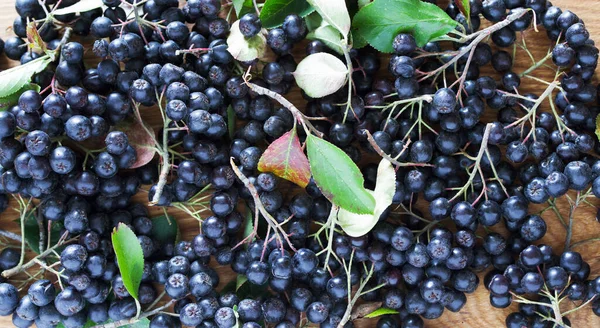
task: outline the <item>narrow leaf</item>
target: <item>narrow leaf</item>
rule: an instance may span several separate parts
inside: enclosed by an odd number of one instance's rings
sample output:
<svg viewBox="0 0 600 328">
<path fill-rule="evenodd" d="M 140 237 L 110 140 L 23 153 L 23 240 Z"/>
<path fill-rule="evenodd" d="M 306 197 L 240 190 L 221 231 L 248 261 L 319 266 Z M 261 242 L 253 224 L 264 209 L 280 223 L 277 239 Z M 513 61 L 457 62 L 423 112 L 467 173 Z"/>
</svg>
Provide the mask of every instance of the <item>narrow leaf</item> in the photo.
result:
<svg viewBox="0 0 600 328">
<path fill-rule="evenodd" d="M 239 274 L 238 273 L 236 280 L 236 291 L 237 291 L 247 282 L 247 278 L 245 275 Z"/>
<path fill-rule="evenodd" d="M 310 177 L 310 167 L 306 156 L 303 151 L 295 129 L 292 129 L 271 143 L 262 155 L 258 164 L 258 170 L 262 172 L 271 172 L 280 177 L 296 184 L 304 188 L 309 183 Z"/>
<path fill-rule="evenodd" d="M 338 223 L 349 236 L 356 237 L 364 235 L 371 231 L 378 221 L 382 213 L 391 205 L 395 191 L 395 184 L 396 178 L 395 171 L 391 163 L 385 159 L 381 159 L 377 172 L 375 191 L 367 190 L 375 199 L 375 209 L 373 214 L 358 214 L 349 212 L 347 209 L 340 209 L 338 213 Z"/>
<path fill-rule="evenodd" d="M 347 36 L 350 30 L 351 24 L 350 17 L 346 5 L 345 0 L 307 0 L 323 18 L 327 22 L 334 27 L 345 37 Z"/>
<path fill-rule="evenodd" d="M 118 267 L 123 280 L 124 285 L 133 298 L 138 299 L 138 291 L 144 270 L 144 259 L 141 246 L 134 232 L 124 223 L 119 223 L 118 227 L 113 230 L 112 237 L 112 241 L 113 247 L 117 260 Z"/>
<path fill-rule="evenodd" d="M 596 128 L 595 133 L 598 139 L 600 140 L 600 115 L 597 115 L 596 120 Z"/>
<path fill-rule="evenodd" d="M 60 15 L 73 14 L 90 11 L 103 6 L 103 2 L 96 0 L 81 0 L 76 2 L 76 3 L 72 5 L 67 7 L 54 10 L 52 14 L 55 15 Z"/>
<path fill-rule="evenodd" d="M 396 35 L 402 32 L 413 33 L 418 46 L 422 46 L 432 39 L 442 36 L 446 34 L 457 26 L 457 22 L 452 19 L 441 9 L 435 5 L 418 0 L 376 0 L 361 9 L 354 17 L 352 25 L 355 33 L 367 40 L 373 47 L 382 52 L 393 52 L 392 44 Z"/>
<path fill-rule="evenodd" d="M 231 26 L 230 34 L 227 39 L 228 49 L 232 56 L 239 61 L 245 62 L 254 60 L 254 59 L 263 57 L 266 50 L 266 37 L 265 39 L 266 30 L 263 29 L 260 33 L 250 38 L 245 38 L 239 29 L 239 21 L 235 21 Z"/>
<path fill-rule="evenodd" d="M 26 27 L 26 33 L 28 41 L 28 45 L 29 49 L 37 51 L 46 52 L 46 45 L 41 36 L 37 28 L 36 23 L 32 21 L 32 22 L 28 23 Z"/>
<path fill-rule="evenodd" d="M 178 233 L 178 228 L 177 221 L 172 217 L 168 215 L 162 215 L 152 219 L 152 229 L 151 234 L 153 238 L 162 244 L 167 244 L 174 243 L 177 237 Z"/>
<path fill-rule="evenodd" d="M 134 169 L 143 166 L 150 162 L 154 157 L 156 153 L 156 147 L 154 139 L 155 135 L 150 135 L 148 132 L 154 133 L 154 130 L 149 126 L 144 123 L 146 129 L 136 120 L 129 125 L 118 130 L 123 131 L 127 134 L 130 145 L 136 150 L 136 162 L 129 168 Z"/>
<path fill-rule="evenodd" d="M 331 25 L 326 24 L 322 25 L 307 35 L 306 38 L 310 40 L 320 40 L 327 46 L 334 51 L 341 55 L 343 54 L 344 50 L 342 43 L 342 38 L 339 32 Z"/>
<path fill-rule="evenodd" d="M 254 231 L 254 221 L 252 217 L 252 211 L 249 209 L 247 209 L 244 223 L 243 240 L 250 236 Z"/>
<path fill-rule="evenodd" d="M 33 75 L 44 70 L 48 64 L 53 60 L 50 57 L 46 55 L 29 62 L 23 65 L 16 66 L 10 69 L 0 72 L 0 99 L 4 98 L 13 94 L 21 89 L 30 82 Z"/>
<path fill-rule="evenodd" d="M 398 314 L 399 312 L 393 309 L 385 308 L 380 308 L 366 315 L 365 318 L 375 318 L 383 315 L 394 314 Z"/>
<path fill-rule="evenodd" d="M 348 74 L 346 65 L 338 58 L 328 53 L 316 53 L 308 56 L 301 61 L 293 74 L 299 87 L 304 90 L 307 95 L 313 98 L 320 98 L 334 93 L 342 87 L 346 83 Z"/>
<path fill-rule="evenodd" d="M 266 0 L 260 14 L 260 19 L 264 28 L 274 28 L 282 25 L 285 18 L 291 14 L 296 14 L 301 17 L 305 17 L 314 11 L 314 8 L 305 0 Z"/>
<path fill-rule="evenodd" d="M 455 2 L 457 6 L 460 11 L 467 19 L 468 21 L 470 18 L 470 1 L 468 0 L 457 0 Z"/>
<path fill-rule="evenodd" d="M 233 4 L 236 15 L 239 18 L 244 15 L 244 14 L 249 13 L 254 11 L 254 7 L 253 2 L 252 0 L 232 0 Z"/>
<path fill-rule="evenodd" d="M 40 250 L 39 246 L 40 240 L 40 235 L 39 226 L 34 214 L 25 217 L 24 227 L 24 231 L 23 236 L 30 249 L 36 253 L 36 254 L 40 254 Z M 59 240 L 64 227 L 63 223 L 59 221 L 55 221 L 51 223 L 50 235 L 50 245 L 51 247 L 57 244 Z M 47 245 L 47 240 L 45 240 L 43 245 Z M 46 232 L 46 238 L 48 238 L 47 231 Z M 46 226 L 44 223 L 44 229 Z"/>
<path fill-rule="evenodd" d="M 230 104 L 227 109 L 227 123 L 229 136 L 232 141 L 234 138 L 236 127 L 236 115 L 234 110 L 232 106 Z"/>
<path fill-rule="evenodd" d="M 311 171 L 315 182 L 322 192 L 324 196 L 336 205 L 352 213 L 365 214 L 372 214 L 375 209 L 375 200 L 371 194 L 363 187 L 364 179 L 359 169 L 346 153 L 334 145 L 324 140 L 314 136 L 309 135 L 306 140 L 307 150 Z"/>
<path fill-rule="evenodd" d="M 39 92 L 40 91 L 40 87 L 36 84 L 31 83 L 26 85 L 21 88 L 21 89 L 14 93 L 5 97 L 1 98 L 0 99 L 0 111 L 4 111 L 9 109 L 13 106 L 17 104 L 19 98 L 22 93 L 28 90 L 35 90 Z"/>
</svg>

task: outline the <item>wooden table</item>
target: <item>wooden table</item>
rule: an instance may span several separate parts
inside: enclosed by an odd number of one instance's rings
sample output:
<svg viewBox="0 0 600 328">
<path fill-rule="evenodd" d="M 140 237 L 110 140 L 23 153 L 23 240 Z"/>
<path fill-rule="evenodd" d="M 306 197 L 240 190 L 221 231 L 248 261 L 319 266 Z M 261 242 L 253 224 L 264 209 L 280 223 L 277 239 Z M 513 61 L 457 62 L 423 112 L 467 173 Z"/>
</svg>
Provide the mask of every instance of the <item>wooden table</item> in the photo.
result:
<svg viewBox="0 0 600 328">
<path fill-rule="evenodd" d="M 459 314 L 445 311 L 443 316 L 436 320 L 426 321 L 425 327 L 504 327 L 506 315 L 517 309 L 516 303 L 504 310 L 494 309 L 489 302 L 489 295 L 481 283 L 475 294 L 468 296 L 467 304 Z M 553 0 L 554 4 L 564 9 L 568 8 L 584 20 L 592 38 L 600 43 L 600 17 L 598 9 L 594 7 L 600 4 L 599 0 Z M 596 209 L 591 207 L 582 207 L 577 210 L 575 217 L 573 242 L 600 236 L 600 223 L 595 221 Z M 564 244 L 565 232 L 552 212 L 548 211 L 544 214 L 548 227 L 548 232 L 541 242 L 552 245 L 559 252 Z M 14 7 L 14 0 L 5 0 L 0 2 L 0 35 L 4 40 L 12 35 L 11 27 L 16 14 Z M 538 60 L 544 57 L 550 44 L 543 30 L 538 33 L 529 29 L 525 34 L 527 44 L 533 55 Z M 592 276 L 600 275 L 600 243 L 592 243 L 583 245 L 577 249 L 591 265 Z M 177 218 L 183 239 L 192 239 L 199 231 L 198 222 L 173 209 L 168 209 L 169 213 Z M 600 327 L 600 318 L 595 316 L 589 307 L 570 316 L 573 327 Z M 9 209 L 0 215 L 0 221 L 3 229 L 19 232 L 19 226 L 13 222 L 17 216 L 15 211 Z M 529 58 L 524 52 L 518 51 L 515 71 L 520 72 L 532 65 Z M 541 94 L 546 87 L 537 83 L 532 84 L 524 80 L 524 85 L 520 91 L 524 93 L 531 92 Z M 222 283 L 231 280 L 234 276 L 229 267 L 217 267 Z M 287 97 L 300 108 L 304 102 L 298 91 Z M 157 129 L 162 124 L 159 117 L 150 115 L 144 118 Z M 0 68 L 5 69 L 16 64 L 4 56 L 0 56 Z M 375 321 L 362 319 L 355 322 L 357 327 L 374 327 Z M 554 76 L 548 71 L 538 70 L 535 75 L 549 81 Z M 0 328 L 13 326 L 9 317 L 0 317 Z M 558 201 L 563 216 L 568 217 L 566 201 Z M 138 202 L 147 203 L 147 193 L 140 193 L 135 198 Z M 162 209 L 151 207 L 150 212 L 154 215 L 162 214 Z M 296 53 L 302 54 L 304 49 L 297 48 Z M 531 206 L 530 211 L 537 210 Z M 484 71 L 491 75 L 492 71 Z M 596 77 L 594 83 L 599 83 Z M 491 112 L 490 118 L 495 115 Z"/>
</svg>

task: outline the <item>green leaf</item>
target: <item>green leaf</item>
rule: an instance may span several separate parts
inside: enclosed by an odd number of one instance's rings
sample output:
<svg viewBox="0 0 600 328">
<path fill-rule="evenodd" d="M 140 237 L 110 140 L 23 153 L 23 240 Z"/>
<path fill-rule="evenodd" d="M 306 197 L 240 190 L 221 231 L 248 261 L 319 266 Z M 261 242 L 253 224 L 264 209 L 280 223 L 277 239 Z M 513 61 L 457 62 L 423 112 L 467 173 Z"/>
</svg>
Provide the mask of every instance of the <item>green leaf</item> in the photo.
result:
<svg viewBox="0 0 600 328">
<path fill-rule="evenodd" d="M 358 7 L 359 11 L 361 9 L 372 2 L 374 0 L 358 0 Z"/>
<path fill-rule="evenodd" d="M 254 11 L 254 7 L 253 2 L 252 0 L 232 0 L 233 4 L 236 15 L 239 18 L 244 15 L 244 14 L 249 13 Z"/>
<path fill-rule="evenodd" d="M 268 28 L 274 28 L 282 25 L 285 18 L 286 17 L 291 14 L 296 14 L 301 17 L 305 17 L 314 11 L 314 8 L 305 0 L 266 0 L 260 14 L 260 19 L 263 27 Z"/>
<path fill-rule="evenodd" d="M 452 19 L 441 9 L 435 5 L 417 0 L 376 0 L 361 9 L 354 17 L 352 25 L 355 35 L 359 35 L 365 39 L 375 48 L 380 51 L 389 53 L 393 51 L 392 43 L 396 35 L 402 32 L 412 33 L 418 46 L 422 46 L 429 41 L 442 36 L 446 34 L 457 26 L 457 22 Z"/>
<path fill-rule="evenodd" d="M 140 319 L 136 322 L 135 323 L 124 326 L 122 327 L 133 328 L 148 328 L 150 325 L 150 320 L 147 318 L 143 318 L 141 319 Z"/>
<path fill-rule="evenodd" d="M 238 291 L 247 281 L 248 280 L 246 276 L 241 274 L 238 274 L 236 280 L 236 291 Z"/>
<path fill-rule="evenodd" d="M 37 221 L 34 214 L 30 214 L 25 218 L 24 229 L 24 237 L 26 242 L 31 250 L 35 252 L 36 254 L 40 254 L 39 243 L 40 239 L 39 228 Z M 57 244 L 60 238 L 62 231 L 64 227 L 63 223 L 58 221 L 53 221 L 51 225 L 51 229 L 50 244 L 51 247 Z M 44 223 L 44 227 L 46 230 L 46 220 Z M 45 241 L 46 246 L 47 241 Z M 47 239 L 47 233 L 46 236 Z"/>
<path fill-rule="evenodd" d="M 352 47 L 358 49 L 362 48 L 368 45 L 368 44 L 367 40 L 355 31 L 353 31 L 352 33 L 351 31 L 352 43 Z"/>
<path fill-rule="evenodd" d="M 133 298 L 138 299 L 138 291 L 141 281 L 144 269 L 144 259 L 141 246 L 134 232 L 124 223 L 119 223 L 118 227 L 113 230 L 112 237 L 112 242 L 116 257 L 119 270 L 126 288 Z"/>
<path fill-rule="evenodd" d="M 0 100 L 15 93 L 22 89 L 25 86 L 29 84 L 33 75 L 43 71 L 52 60 L 50 56 L 46 55 L 22 65 L 16 66 L 10 69 L 0 72 Z"/>
<path fill-rule="evenodd" d="M 385 308 L 380 308 L 376 310 L 364 316 L 366 317 L 363 318 L 375 318 L 383 315 L 394 314 L 398 314 L 399 312 L 393 309 Z"/>
<path fill-rule="evenodd" d="M 468 0 L 459 0 L 455 1 L 456 4 L 461 13 L 469 20 L 470 20 L 470 1 Z"/>
<path fill-rule="evenodd" d="M 312 174 L 315 182 L 326 198 L 336 205 L 350 212 L 360 214 L 373 214 L 375 209 L 375 198 L 363 187 L 364 179 L 359 169 L 346 153 L 334 145 L 310 134 L 306 139 L 307 151 Z"/>
<path fill-rule="evenodd" d="M 352 213 L 345 209 L 341 208 L 337 214 L 337 223 L 341 226 L 345 233 L 352 237 L 357 237 L 365 235 L 372 230 L 379 220 L 382 214 L 392 203 L 396 185 L 396 173 L 391 163 L 386 159 L 382 159 L 378 166 L 375 191 L 367 190 L 375 199 L 375 209 L 373 214 L 360 214 Z"/>
<path fill-rule="evenodd" d="M 339 31 L 345 38 L 348 34 L 350 30 L 351 24 L 350 17 L 346 5 L 345 0 L 307 0 L 323 18 L 324 20 Z"/>
<path fill-rule="evenodd" d="M 299 140 L 295 127 L 271 143 L 262 155 L 258 164 L 258 170 L 262 172 L 271 172 L 280 177 L 296 184 L 304 188 L 307 186 L 310 180 L 310 167 Z"/>
<path fill-rule="evenodd" d="M 233 141 L 236 128 L 236 114 L 232 106 L 230 104 L 227 109 L 227 119 L 228 133 L 231 140 Z"/>
<path fill-rule="evenodd" d="M 239 61 L 245 62 L 254 60 L 254 59 L 263 57 L 266 50 L 266 30 L 264 29 L 256 35 L 250 38 L 245 38 L 239 29 L 239 19 L 231 25 L 230 33 L 227 39 L 228 50 L 233 57 Z"/>
<path fill-rule="evenodd" d="M 251 210 L 247 209 L 245 218 L 243 236 L 243 240 L 250 236 L 254 231 L 254 222 L 252 216 L 253 215 Z"/>
<path fill-rule="evenodd" d="M 304 18 L 309 32 L 314 30 L 318 28 L 322 23 L 322 18 L 319 14 L 318 12 L 314 12 Z"/>
<path fill-rule="evenodd" d="M 88 319 L 87 321 L 82 328 L 89 328 L 94 326 L 97 325 L 96 323 Z M 64 324 L 61 322 L 55 327 L 60 328 L 65 328 Z"/>
<path fill-rule="evenodd" d="M 29 83 L 22 87 L 21 89 L 14 93 L 5 97 L 1 98 L 0 99 L 0 111 L 4 111 L 9 109 L 13 106 L 17 104 L 19 98 L 22 93 L 28 90 L 34 90 L 39 92 L 40 88 L 38 84 Z"/>
<path fill-rule="evenodd" d="M 101 8 L 103 6 L 103 2 L 98 0 L 81 0 L 76 2 L 76 3 L 72 5 L 67 7 L 54 10 L 52 14 L 55 15 L 59 15 L 72 14 L 90 11 L 97 8 Z"/>
<path fill-rule="evenodd" d="M 178 233 L 178 228 L 177 221 L 172 217 L 168 215 L 162 215 L 152 219 L 152 225 L 153 223 L 151 234 L 154 239 L 158 241 L 162 244 L 174 243 L 177 237 Z"/>
<path fill-rule="evenodd" d="M 336 92 L 346 83 L 348 75 L 347 67 L 339 58 L 327 53 L 322 52 L 309 55 L 302 60 L 298 65 L 295 72 L 293 74 L 297 84 L 309 96 L 313 98 L 321 98 Z"/>
<path fill-rule="evenodd" d="M 344 47 L 342 43 L 342 38 L 339 32 L 332 25 L 324 24 L 308 34 L 306 38 L 310 40 L 320 40 L 327 46 L 334 51 L 343 56 L 344 51 Z"/>
<path fill-rule="evenodd" d="M 598 139 L 600 140 L 600 115 L 597 115 L 596 120 L 596 128 L 595 132 Z"/>
</svg>

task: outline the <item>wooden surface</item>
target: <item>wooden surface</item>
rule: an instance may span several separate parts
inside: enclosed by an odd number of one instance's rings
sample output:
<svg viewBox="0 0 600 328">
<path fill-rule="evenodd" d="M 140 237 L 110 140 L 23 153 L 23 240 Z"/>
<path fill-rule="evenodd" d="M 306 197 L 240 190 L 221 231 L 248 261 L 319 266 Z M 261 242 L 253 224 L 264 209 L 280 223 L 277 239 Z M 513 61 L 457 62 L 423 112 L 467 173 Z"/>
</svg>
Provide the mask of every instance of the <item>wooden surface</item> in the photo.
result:
<svg viewBox="0 0 600 328">
<path fill-rule="evenodd" d="M 481 283 L 476 292 L 468 297 L 467 304 L 460 313 L 452 313 L 446 310 L 442 317 L 436 320 L 426 321 L 425 327 L 503 327 L 506 315 L 517 308 L 516 304 L 505 310 L 494 309 L 489 303 L 489 295 Z M 596 7 L 600 4 L 600 0 L 553 0 L 554 5 L 571 10 L 584 20 L 592 38 L 600 42 L 600 16 Z M 576 213 L 576 220 L 574 226 L 573 242 L 600 236 L 600 223 L 595 221 L 596 209 L 588 206 L 579 208 Z M 541 242 L 552 245 L 557 251 L 561 250 L 564 244 L 565 232 L 552 211 L 546 211 L 543 216 L 548 224 L 548 232 Z M 524 35 L 527 45 L 536 59 L 542 59 L 551 43 L 547 40 L 544 30 L 538 33 L 529 29 Z M 0 5 L 0 36 L 4 39 L 12 35 L 10 28 L 15 17 L 14 0 L 1 0 Z M 591 266 L 593 277 L 600 275 L 600 243 L 591 243 L 583 245 L 576 250 L 581 252 Z M 169 213 L 177 218 L 183 238 L 189 239 L 199 232 L 198 222 L 173 209 L 169 209 Z M 595 316 L 589 307 L 570 316 L 573 327 L 600 327 L 600 318 Z M 0 215 L 1 228 L 19 233 L 19 227 L 12 221 L 18 216 L 10 209 Z M 520 72 L 531 66 L 531 59 L 523 52 L 519 50 L 514 71 Z M 540 94 L 546 87 L 537 83 L 533 84 L 525 81 L 521 90 L 522 94 L 530 92 Z M 228 267 L 217 267 L 222 283 L 230 280 L 233 275 Z M 299 92 L 295 92 L 287 97 L 295 104 L 301 108 L 304 102 L 300 96 Z M 0 68 L 4 69 L 17 64 L 1 55 L 0 60 Z M 363 319 L 355 322 L 356 327 L 373 327 L 375 322 Z M 10 317 L 0 317 L 0 327 L 12 327 Z M 151 113 L 146 119 L 152 124 L 156 126 L 160 124 L 158 113 L 153 117 Z M 550 71 L 538 70 L 535 75 L 550 81 Z M 140 202 L 147 202 L 147 194 L 142 192 L 135 198 Z M 568 217 L 566 201 L 559 201 L 564 216 Z M 161 209 L 152 207 L 151 212 L 154 216 L 163 213 Z M 296 52 L 301 55 L 304 51 L 299 47 Z M 539 209 L 530 206 L 531 213 Z M 420 204 L 425 213 L 427 208 Z M 482 70 L 490 75 L 492 71 Z M 595 84 L 599 81 L 595 77 Z M 489 117 L 494 117 L 492 112 Z M 594 199 L 595 204 L 600 204 Z"/>
</svg>

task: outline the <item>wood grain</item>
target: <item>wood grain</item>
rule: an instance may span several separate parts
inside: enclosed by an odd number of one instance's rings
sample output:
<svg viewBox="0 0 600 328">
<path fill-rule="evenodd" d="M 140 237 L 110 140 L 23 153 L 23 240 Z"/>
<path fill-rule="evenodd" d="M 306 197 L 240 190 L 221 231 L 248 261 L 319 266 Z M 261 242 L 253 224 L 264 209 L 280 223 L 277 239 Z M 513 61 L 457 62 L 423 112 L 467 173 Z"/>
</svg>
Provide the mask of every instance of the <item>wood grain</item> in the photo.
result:
<svg viewBox="0 0 600 328">
<path fill-rule="evenodd" d="M 451 313 L 447 310 L 442 317 L 436 320 L 426 321 L 425 327 L 502 327 L 507 314 L 517 309 L 516 303 L 503 311 L 490 306 L 488 293 L 481 284 L 476 292 L 468 297 L 468 302 L 460 313 Z M 571 10 L 584 20 L 593 38 L 600 38 L 600 16 L 596 7 L 600 4 L 599 0 L 553 0 L 554 4 Z M 596 209 L 588 206 L 577 209 L 573 238 L 574 242 L 600 236 L 600 225 L 595 219 Z M 543 216 L 548 224 L 548 232 L 541 242 L 552 245 L 559 252 L 564 244 L 565 232 L 552 211 L 546 211 Z M 523 34 L 532 55 L 537 59 L 543 58 L 550 46 L 544 31 L 537 32 L 530 30 Z M 13 34 L 9 29 L 15 17 L 14 0 L 2 0 L 0 4 L 0 34 L 4 40 Z M 577 248 L 591 266 L 592 276 L 600 275 L 600 244 L 590 243 Z M 183 238 L 189 239 L 199 232 L 199 223 L 181 212 L 168 208 L 168 212 L 177 218 Z M 571 316 L 572 327 L 600 327 L 600 318 L 596 316 L 587 308 Z M 19 233 L 19 227 L 13 222 L 17 213 L 10 209 L 0 215 L 1 228 Z M 520 72 L 531 66 L 531 59 L 522 51 L 517 51 L 515 71 Z M 521 90 L 522 94 L 530 92 L 540 94 L 546 87 L 526 80 Z M 217 267 L 223 284 L 235 277 L 228 267 Z M 160 126 L 160 117 L 156 112 L 146 111 L 145 119 L 152 125 L 156 127 Z M 287 98 L 302 109 L 304 101 L 297 90 Z M 357 327 L 373 327 L 376 321 L 362 319 L 355 322 Z M 0 68 L 4 69 L 17 64 L 0 55 Z M 536 76 L 549 80 L 553 78 L 553 73 L 542 69 L 536 72 Z M 0 327 L 10 327 L 12 324 L 9 317 L 1 317 Z M 147 193 L 141 192 L 134 198 L 139 202 L 147 203 Z M 558 201 L 563 216 L 567 216 L 566 201 Z M 163 211 L 158 208 L 149 209 L 153 215 L 160 215 Z M 304 51 L 299 46 L 295 51 L 300 56 Z M 491 70 L 483 69 L 485 73 L 492 74 Z M 530 212 L 540 209 L 531 207 Z M 488 117 L 493 117 L 495 113 L 490 113 Z M 421 204 L 421 209 L 427 209 Z"/>
</svg>

